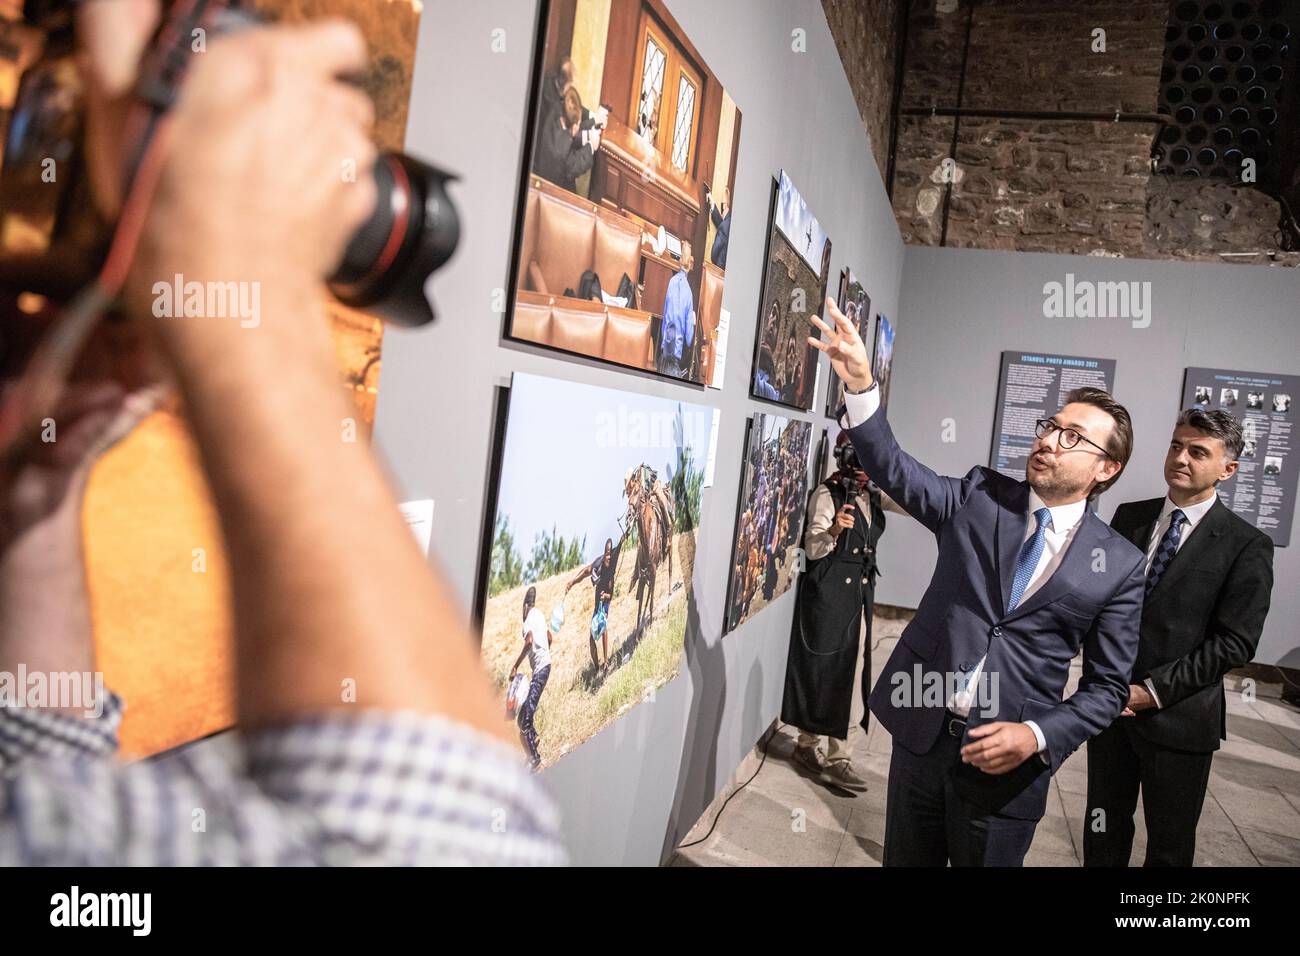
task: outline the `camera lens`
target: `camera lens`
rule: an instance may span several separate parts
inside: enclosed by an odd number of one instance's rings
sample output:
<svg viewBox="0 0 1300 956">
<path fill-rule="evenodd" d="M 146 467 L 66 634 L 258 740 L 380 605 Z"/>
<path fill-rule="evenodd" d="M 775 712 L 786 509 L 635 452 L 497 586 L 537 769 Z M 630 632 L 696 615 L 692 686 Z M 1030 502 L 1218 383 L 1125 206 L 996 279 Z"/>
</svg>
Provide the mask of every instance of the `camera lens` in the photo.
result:
<svg viewBox="0 0 1300 956">
<path fill-rule="evenodd" d="M 459 237 L 459 218 L 444 188 L 450 174 L 403 154 L 383 153 L 376 162 L 374 172 L 378 195 L 374 211 L 350 241 L 341 264 L 329 283 L 332 293 L 345 304 L 368 310 L 397 325 L 416 326 L 431 322 L 435 316 L 424 293 L 424 284 L 430 274 L 446 262 L 453 253 Z"/>
</svg>

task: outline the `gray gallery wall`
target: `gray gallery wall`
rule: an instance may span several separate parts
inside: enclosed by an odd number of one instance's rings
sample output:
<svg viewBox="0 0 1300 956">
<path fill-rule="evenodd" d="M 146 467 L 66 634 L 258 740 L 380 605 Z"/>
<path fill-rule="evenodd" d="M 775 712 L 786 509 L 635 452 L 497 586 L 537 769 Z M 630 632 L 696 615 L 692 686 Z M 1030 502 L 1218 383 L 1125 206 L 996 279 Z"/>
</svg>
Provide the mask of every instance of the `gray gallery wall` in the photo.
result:
<svg viewBox="0 0 1300 956">
<path fill-rule="evenodd" d="M 899 313 L 904 319 L 896 340 L 889 417 L 903 447 L 941 473 L 960 475 L 976 464 L 988 464 L 1001 351 L 1034 350 L 1117 359 L 1115 393 L 1133 415 L 1136 451 L 1121 480 L 1100 499 L 1099 514 L 1108 520 L 1120 502 L 1164 495 L 1161 463 L 1181 400 L 1184 369 L 1190 365 L 1275 373 L 1300 373 L 1300 269 L 914 247 L 906 250 Z M 1136 328 L 1126 319 L 1044 319 L 1044 283 L 1064 281 L 1068 272 L 1078 280 L 1150 282 L 1152 309 L 1150 327 Z M 1256 660 L 1300 668 L 1300 525 L 1297 521 L 1289 547 L 1276 549 L 1274 599 Z M 934 539 L 913 522 L 892 522 L 882 545 L 883 573 L 876 600 L 915 608 L 933 570 Z M 943 441 L 944 420 L 955 423 L 956 442 Z"/>
<path fill-rule="evenodd" d="M 706 492 L 694 581 L 696 594 L 681 671 L 673 682 L 545 772 L 544 780 L 565 809 L 567 841 L 575 862 L 593 864 L 657 864 L 697 818 L 779 711 L 793 595 L 788 594 L 724 639 L 720 636 L 745 422 L 755 410 L 780 411 L 748 397 L 772 177 L 784 167 L 832 239 L 832 292 L 846 263 L 860 273 L 876 307 L 896 317 L 904 252 L 860 118 L 818 0 L 669 0 L 668 6 L 743 114 L 733 205 L 733 221 L 723 305 L 732 315 L 724 391 L 686 387 L 503 340 L 494 298 L 507 281 L 537 5 L 517 0 L 466 3 L 436 0 L 424 4 L 406 148 L 463 174 L 453 191 L 465 218 L 461 251 L 430 285 L 442 319 L 431 329 L 386 335 L 375 436 L 405 499 L 435 499 L 431 551 L 467 608 L 471 602 L 484 517 L 494 391 L 520 371 L 710 404 L 722 410 L 715 485 Z M 806 31 L 806 52 L 793 51 L 796 29 Z M 817 406 L 824 401 L 825 367 Z"/>
</svg>

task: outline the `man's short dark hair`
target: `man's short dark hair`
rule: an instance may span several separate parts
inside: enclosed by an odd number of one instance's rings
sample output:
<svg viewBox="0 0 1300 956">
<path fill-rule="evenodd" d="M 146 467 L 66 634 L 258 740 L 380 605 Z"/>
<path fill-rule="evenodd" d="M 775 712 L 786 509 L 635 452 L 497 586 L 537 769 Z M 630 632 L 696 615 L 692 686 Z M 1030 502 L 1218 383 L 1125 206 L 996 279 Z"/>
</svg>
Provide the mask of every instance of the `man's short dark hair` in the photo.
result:
<svg viewBox="0 0 1300 956">
<path fill-rule="evenodd" d="M 1120 470 L 1110 479 L 1096 484 L 1089 493 L 1089 499 L 1098 496 L 1118 481 L 1131 455 L 1133 444 L 1133 432 L 1131 418 L 1126 408 L 1118 402 L 1105 390 L 1091 387 L 1083 387 L 1072 390 L 1066 397 L 1065 404 L 1078 403 L 1089 404 L 1105 412 L 1113 419 L 1114 425 L 1104 445 L 1108 456 L 1120 465 Z"/>
<path fill-rule="evenodd" d="M 524 608 L 528 609 L 536 605 L 536 586 L 530 586 L 527 590 L 524 597 Z"/>
<path fill-rule="evenodd" d="M 1240 424 L 1235 417 L 1221 410 L 1206 410 L 1194 407 L 1183 410 L 1176 420 L 1175 427 L 1188 426 L 1222 442 L 1225 447 L 1228 461 L 1236 460 L 1240 456 L 1244 443 L 1244 435 Z"/>
</svg>

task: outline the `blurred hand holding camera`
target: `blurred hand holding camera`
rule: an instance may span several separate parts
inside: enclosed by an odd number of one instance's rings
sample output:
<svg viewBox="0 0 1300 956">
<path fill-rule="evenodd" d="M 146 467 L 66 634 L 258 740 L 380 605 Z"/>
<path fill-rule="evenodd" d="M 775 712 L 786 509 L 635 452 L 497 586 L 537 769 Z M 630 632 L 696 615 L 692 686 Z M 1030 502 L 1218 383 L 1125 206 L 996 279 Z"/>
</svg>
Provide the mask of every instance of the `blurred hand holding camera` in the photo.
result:
<svg viewBox="0 0 1300 956">
<path fill-rule="evenodd" d="M 347 241 L 375 206 L 376 188 L 371 174 L 376 152 L 369 136 L 374 110 L 365 95 L 336 77 L 364 66 L 366 45 L 355 27 L 341 22 L 323 21 L 302 26 L 253 29 L 217 39 L 195 62 L 172 116 L 165 167 L 126 291 L 134 315 L 154 315 L 154 283 L 171 283 L 175 275 L 203 283 L 257 283 L 265 317 L 251 330 L 220 318 L 161 317 L 154 323 L 165 349 L 183 364 L 182 374 L 202 372 L 206 360 L 228 364 L 249 353 L 271 362 L 286 349 L 313 363 L 320 374 L 334 375 L 322 300 L 322 282 L 339 262 Z"/>
</svg>

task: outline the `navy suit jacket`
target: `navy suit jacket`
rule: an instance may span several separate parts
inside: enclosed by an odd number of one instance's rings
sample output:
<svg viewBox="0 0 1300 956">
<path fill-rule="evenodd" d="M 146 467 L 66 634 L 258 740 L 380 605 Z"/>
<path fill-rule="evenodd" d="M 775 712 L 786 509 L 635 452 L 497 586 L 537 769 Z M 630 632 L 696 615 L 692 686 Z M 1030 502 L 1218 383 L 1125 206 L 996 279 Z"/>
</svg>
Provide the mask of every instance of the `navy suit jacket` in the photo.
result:
<svg viewBox="0 0 1300 956">
<path fill-rule="evenodd" d="M 869 707 L 899 745 L 920 756 L 931 750 L 945 730 L 949 676 L 968 673 L 987 655 L 983 676 L 998 679 L 989 707 L 973 704 L 963 744 L 970 743 L 969 729 L 993 721 L 1036 721 L 1047 743 L 1046 762 L 1036 754 L 1008 773 L 993 776 L 964 763 L 955 772 L 954 787 L 975 805 L 1021 819 L 1039 819 L 1044 812 L 1050 776 L 1071 753 L 1118 718 L 1128 700 L 1130 676 L 1138 648 L 1145 573 L 1145 554 L 1088 509 L 1055 573 L 1009 614 L 1007 610 L 1016 560 L 1028 530 L 1029 486 L 985 467 L 975 467 L 963 478 L 942 477 L 899 448 L 882 409 L 849 433 L 861 463 L 874 482 L 937 537 L 938 551 L 935 571 L 913 620 L 908 624 L 870 695 Z M 918 675 L 938 675 L 945 687 L 938 700 L 915 691 Z M 1076 692 L 1063 701 L 1070 663 L 1082 647 L 1082 676 Z"/>
</svg>

